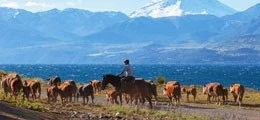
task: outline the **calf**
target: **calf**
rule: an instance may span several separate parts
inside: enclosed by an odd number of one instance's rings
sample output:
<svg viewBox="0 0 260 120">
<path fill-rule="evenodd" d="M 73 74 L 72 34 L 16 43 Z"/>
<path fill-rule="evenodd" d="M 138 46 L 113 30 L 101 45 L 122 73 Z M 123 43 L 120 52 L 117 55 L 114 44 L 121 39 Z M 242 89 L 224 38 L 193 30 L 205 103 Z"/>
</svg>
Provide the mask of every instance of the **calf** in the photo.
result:
<svg viewBox="0 0 260 120">
<path fill-rule="evenodd" d="M 106 98 L 107 98 L 107 102 L 111 102 L 113 104 L 115 103 L 118 104 L 120 103 L 117 101 L 117 96 L 119 96 L 119 92 L 114 89 L 113 90 L 109 90 L 107 93 Z"/>
<path fill-rule="evenodd" d="M 189 101 L 189 96 L 190 94 L 193 95 L 193 100 L 195 101 L 197 93 L 197 92 L 196 88 L 192 87 L 193 88 L 183 88 L 182 91 L 187 94 L 187 101 Z"/>
<path fill-rule="evenodd" d="M 234 84 L 230 86 L 230 93 L 233 95 L 235 103 L 239 102 L 237 103 L 239 103 L 239 107 L 241 107 L 242 101 L 244 95 L 245 89 L 243 85 L 239 84 Z"/>
</svg>

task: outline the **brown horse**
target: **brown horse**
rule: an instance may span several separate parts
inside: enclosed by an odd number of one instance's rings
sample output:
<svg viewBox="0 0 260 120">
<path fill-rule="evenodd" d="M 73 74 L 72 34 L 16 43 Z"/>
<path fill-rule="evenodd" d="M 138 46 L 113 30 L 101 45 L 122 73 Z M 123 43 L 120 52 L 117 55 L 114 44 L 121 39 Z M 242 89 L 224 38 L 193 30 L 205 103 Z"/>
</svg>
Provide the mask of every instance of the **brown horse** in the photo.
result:
<svg viewBox="0 0 260 120">
<path fill-rule="evenodd" d="M 10 74 L 5 74 L 2 78 L 1 85 L 2 83 L 2 88 L 4 88 L 5 97 L 7 97 L 7 93 L 9 92 L 12 98 L 13 95 L 15 98 L 16 99 L 20 91 L 23 87 L 22 81 L 20 76 L 18 74 L 14 73 L 8 73 Z"/>
<path fill-rule="evenodd" d="M 104 90 L 108 83 L 112 84 L 119 93 L 120 103 L 121 105 L 122 103 L 122 93 L 125 93 L 130 95 L 130 98 L 134 98 L 136 103 L 136 105 L 140 95 L 141 100 L 141 104 L 142 102 L 144 105 L 145 99 L 149 102 L 150 108 L 152 108 L 151 95 L 151 89 L 152 89 L 150 84 L 149 84 L 143 80 L 135 80 L 135 82 L 133 83 L 124 83 L 127 81 L 121 81 L 121 77 L 113 75 L 105 75 L 103 76 L 102 85 L 102 90 Z M 121 88 L 123 87 L 124 89 Z"/>
</svg>

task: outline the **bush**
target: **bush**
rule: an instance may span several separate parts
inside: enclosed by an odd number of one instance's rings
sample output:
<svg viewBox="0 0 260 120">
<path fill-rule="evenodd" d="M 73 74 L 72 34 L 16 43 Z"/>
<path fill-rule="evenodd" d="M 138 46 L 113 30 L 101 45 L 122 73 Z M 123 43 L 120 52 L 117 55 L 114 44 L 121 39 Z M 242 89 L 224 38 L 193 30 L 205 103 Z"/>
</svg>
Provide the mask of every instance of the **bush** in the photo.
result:
<svg viewBox="0 0 260 120">
<path fill-rule="evenodd" d="M 162 76 L 160 76 L 156 78 L 156 82 L 159 84 L 163 84 L 166 83 L 166 78 Z"/>
</svg>

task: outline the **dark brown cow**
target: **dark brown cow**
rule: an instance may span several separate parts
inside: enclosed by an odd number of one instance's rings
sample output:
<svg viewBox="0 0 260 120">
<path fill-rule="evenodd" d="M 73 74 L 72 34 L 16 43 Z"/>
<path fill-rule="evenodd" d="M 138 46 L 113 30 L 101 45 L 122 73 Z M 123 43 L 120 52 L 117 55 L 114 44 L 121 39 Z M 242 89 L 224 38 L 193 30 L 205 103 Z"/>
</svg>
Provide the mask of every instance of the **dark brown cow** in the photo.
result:
<svg viewBox="0 0 260 120">
<path fill-rule="evenodd" d="M 240 84 L 234 84 L 230 86 L 230 92 L 233 96 L 234 97 L 234 101 L 239 103 L 239 107 L 241 107 L 242 102 L 245 90 L 244 86 Z"/>
<path fill-rule="evenodd" d="M 61 84 L 61 80 L 60 77 L 56 76 L 52 77 L 47 79 L 48 83 L 48 84 L 52 86 L 52 85 L 59 86 Z"/>
<path fill-rule="evenodd" d="M 203 93 L 206 94 L 207 94 L 208 98 L 207 96 L 207 100 L 210 104 L 211 100 L 209 99 L 213 96 L 217 98 L 217 104 L 221 105 L 219 104 L 221 104 L 220 102 L 220 98 L 221 96 L 224 104 L 225 100 L 225 99 L 223 91 L 223 86 L 219 83 L 215 82 L 213 83 L 209 83 L 203 86 Z"/>
<path fill-rule="evenodd" d="M 197 93 L 197 92 L 196 88 L 192 87 L 188 88 L 183 87 L 185 88 L 182 88 L 182 91 L 187 94 L 187 101 L 189 101 L 189 95 L 191 94 L 193 97 L 194 102 L 195 101 Z"/>
<path fill-rule="evenodd" d="M 179 105 L 180 104 L 181 92 L 181 88 L 179 82 L 175 81 L 169 81 L 171 82 L 167 82 L 163 91 L 163 94 L 168 96 L 169 100 L 169 105 L 173 105 L 172 103 L 174 99 L 175 101 L 175 106 Z"/>
<path fill-rule="evenodd" d="M 83 97 L 83 104 L 85 104 L 85 99 L 87 99 L 87 104 L 89 100 L 89 96 L 91 96 L 92 103 L 94 104 L 94 93 L 92 84 L 90 83 L 91 84 L 86 84 L 79 87 L 79 95 Z"/>
<path fill-rule="evenodd" d="M 155 105 L 158 101 L 157 96 L 158 96 L 157 91 L 157 85 L 155 83 L 154 84 L 152 80 L 147 80 L 145 81 L 151 85 L 151 93 L 154 97 L 156 102 Z"/>
<path fill-rule="evenodd" d="M 47 92 L 48 102 L 50 102 L 51 101 L 55 103 L 57 100 L 58 95 L 60 91 L 58 87 L 56 86 L 48 86 L 47 88 Z"/>
<path fill-rule="evenodd" d="M 74 101 L 76 101 L 78 88 L 77 87 L 75 81 L 71 80 L 67 80 L 63 83 L 70 84 L 72 87 L 72 91 L 71 89 L 72 95 L 74 97 Z M 78 102 L 78 99 L 77 100 Z"/>
<path fill-rule="evenodd" d="M 92 80 L 91 83 L 94 89 L 95 94 L 97 91 L 100 92 L 101 92 L 101 81 L 97 80 Z"/>
<path fill-rule="evenodd" d="M 41 85 L 39 81 L 35 80 L 25 80 L 24 82 L 24 86 L 25 90 L 26 90 L 27 87 L 29 87 L 29 95 L 30 94 L 32 94 L 32 97 L 34 101 L 36 98 L 40 99 L 41 93 Z M 30 96 L 25 94 L 28 94 L 28 92 L 26 92 L 28 91 L 24 91 L 24 94 L 27 96 Z M 36 95 L 36 94 L 38 94 L 37 98 Z"/>
<path fill-rule="evenodd" d="M 20 91 L 23 87 L 22 80 L 21 82 L 21 78 L 18 74 L 14 73 L 9 73 L 5 75 L 2 78 L 1 85 L 2 83 L 2 88 L 4 88 L 5 96 L 6 97 L 7 97 L 7 93 L 9 92 L 12 98 L 13 95 L 15 98 L 16 99 Z"/>
</svg>

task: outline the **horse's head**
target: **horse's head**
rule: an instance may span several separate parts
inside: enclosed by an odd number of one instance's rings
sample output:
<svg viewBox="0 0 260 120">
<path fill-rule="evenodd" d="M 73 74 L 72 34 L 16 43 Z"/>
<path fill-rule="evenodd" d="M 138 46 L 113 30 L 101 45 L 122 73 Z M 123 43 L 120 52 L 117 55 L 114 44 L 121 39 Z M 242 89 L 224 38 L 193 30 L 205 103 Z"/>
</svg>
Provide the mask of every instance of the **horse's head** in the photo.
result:
<svg viewBox="0 0 260 120">
<path fill-rule="evenodd" d="M 104 90 L 108 83 L 109 84 L 110 83 L 111 84 L 115 87 L 120 87 L 120 77 L 119 76 L 111 75 L 104 75 L 103 78 L 101 86 L 101 89 Z"/>
<path fill-rule="evenodd" d="M 107 75 L 103 75 L 103 81 L 102 79 L 101 89 L 104 90 L 108 83 L 110 83 L 111 78 Z"/>
</svg>

